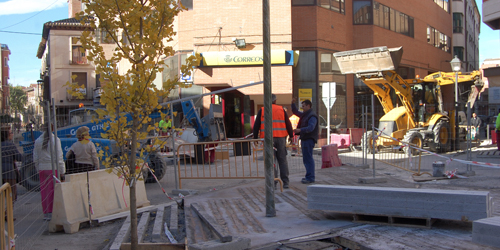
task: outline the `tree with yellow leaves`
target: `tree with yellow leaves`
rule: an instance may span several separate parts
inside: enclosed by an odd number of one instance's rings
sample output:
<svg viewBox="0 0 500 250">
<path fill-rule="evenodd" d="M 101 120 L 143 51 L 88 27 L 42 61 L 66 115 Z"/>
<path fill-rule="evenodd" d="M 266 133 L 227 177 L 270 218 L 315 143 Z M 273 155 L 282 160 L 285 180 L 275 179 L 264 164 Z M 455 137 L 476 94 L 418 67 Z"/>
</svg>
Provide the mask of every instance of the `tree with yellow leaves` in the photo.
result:
<svg viewBox="0 0 500 250">
<path fill-rule="evenodd" d="M 109 118 L 104 126 L 106 131 L 101 137 L 116 141 L 122 153 L 116 158 L 106 156 L 101 151 L 102 163 L 110 171 L 125 179 L 130 191 L 131 241 L 132 249 L 136 249 L 138 244 L 137 228 L 136 181 L 143 179 L 144 156 L 150 152 L 150 147 L 140 148 L 139 141 L 146 139 L 147 134 L 158 126 L 153 124 L 149 115 L 162 107 L 158 104 L 176 86 L 184 86 L 184 83 L 170 79 L 163 83 L 162 88 L 157 88 L 153 83 L 154 79 L 161 76 L 162 67 L 164 58 L 174 55 L 175 52 L 171 46 L 165 46 L 166 42 L 170 42 L 175 34 L 173 30 L 174 17 L 184 8 L 175 0 L 82 0 L 86 7 L 84 11 L 75 16 L 82 22 L 89 22 L 93 30 L 83 32 L 80 40 L 89 60 L 95 64 L 96 73 L 107 81 L 102 88 L 101 103 L 105 108 L 98 110 L 99 119 Z M 199 63 L 200 56 L 190 56 L 181 68 L 182 73 L 187 74 L 191 68 Z M 96 37 L 115 45 L 111 56 Z M 128 70 L 121 73 L 117 71 L 118 65 L 123 69 L 123 65 L 129 65 Z M 80 86 L 71 86 L 75 90 Z M 160 142 L 155 140 L 156 145 Z"/>
</svg>

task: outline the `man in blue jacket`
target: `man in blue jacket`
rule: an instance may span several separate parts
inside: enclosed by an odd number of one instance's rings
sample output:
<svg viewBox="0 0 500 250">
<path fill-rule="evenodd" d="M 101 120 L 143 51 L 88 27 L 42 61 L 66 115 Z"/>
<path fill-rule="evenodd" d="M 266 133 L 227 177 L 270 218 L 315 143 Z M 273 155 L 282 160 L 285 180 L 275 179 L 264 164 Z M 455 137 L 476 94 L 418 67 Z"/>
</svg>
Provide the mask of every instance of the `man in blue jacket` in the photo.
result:
<svg viewBox="0 0 500 250">
<path fill-rule="evenodd" d="M 315 163 L 313 157 L 313 150 L 314 146 L 317 142 L 318 138 L 319 128 L 318 117 L 312 109 L 312 104 L 310 100 L 302 101 L 301 105 L 303 112 L 298 110 L 295 104 L 297 98 L 293 98 L 291 106 L 292 106 L 292 112 L 300 118 L 298 124 L 297 129 L 293 130 L 295 134 L 300 136 L 302 152 L 303 156 L 303 162 L 306 169 L 306 173 L 305 178 L 303 178 L 301 182 L 304 184 L 315 183 Z"/>
</svg>

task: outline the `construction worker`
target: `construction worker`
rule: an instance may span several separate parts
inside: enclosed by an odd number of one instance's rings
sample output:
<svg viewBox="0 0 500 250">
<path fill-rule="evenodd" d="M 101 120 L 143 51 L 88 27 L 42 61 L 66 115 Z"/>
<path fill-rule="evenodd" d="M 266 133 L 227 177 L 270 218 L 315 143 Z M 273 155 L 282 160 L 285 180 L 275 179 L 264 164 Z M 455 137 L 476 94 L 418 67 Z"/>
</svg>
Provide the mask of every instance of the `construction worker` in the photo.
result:
<svg viewBox="0 0 500 250">
<path fill-rule="evenodd" d="M 272 94 L 272 110 L 273 142 L 273 146 L 276 150 L 275 155 L 277 159 L 279 165 L 280 177 L 283 183 L 283 188 L 289 188 L 289 182 L 288 173 L 289 175 L 288 165 L 286 157 L 287 153 L 286 146 L 286 138 L 288 135 L 291 139 L 293 136 L 293 129 L 288 116 L 283 107 L 276 104 L 276 95 Z M 264 138 L 264 106 L 258 111 L 253 128 L 253 133 L 254 139 L 257 139 L 260 131 L 260 138 Z"/>
<path fill-rule="evenodd" d="M 500 150 L 500 110 L 499 108 L 499 112 L 497 116 L 496 123 L 496 133 L 497 145 L 497 149 Z"/>
<path fill-rule="evenodd" d="M 159 122 L 160 134 L 160 136 L 168 136 L 168 133 L 172 126 L 170 117 L 171 116 L 167 115 L 165 120 L 163 119 Z M 167 146 L 165 145 L 159 150 L 162 152 L 169 152 L 169 150 Z"/>
<path fill-rule="evenodd" d="M 159 123 L 160 133 L 161 136 L 166 136 L 168 135 L 168 131 L 170 130 L 172 126 L 171 124 L 171 120 L 169 115 L 166 116 L 166 122 L 163 118 Z"/>
</svg>

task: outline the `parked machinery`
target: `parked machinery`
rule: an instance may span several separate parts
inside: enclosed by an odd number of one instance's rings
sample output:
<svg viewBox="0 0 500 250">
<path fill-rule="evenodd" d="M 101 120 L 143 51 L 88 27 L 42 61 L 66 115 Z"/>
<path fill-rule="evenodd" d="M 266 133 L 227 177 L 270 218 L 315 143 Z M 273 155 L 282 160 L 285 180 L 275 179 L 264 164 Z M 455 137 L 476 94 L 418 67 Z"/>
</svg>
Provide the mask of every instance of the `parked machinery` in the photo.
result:
<svg viewBox="0 0 500 250">
<path fill-rule="evenodd" d="M 76 130 L 80 127 L 85 126 L 89 127 L 91 139 L 96 145 L 98 152 L 104 150 L 106 155 L 112 157 L 121 153 L 116 145 L 116 141 L 101 138 L 101 134 L 104 133 L 104 124 L 109 119 L 103 119 L 96 123 L 91 121 L 98 118 L 95 107 L 85 107 L 70 111 L 69 118 L 70 125 L 58 129 L 57 134 L 61 141 L 64 156 L 73 143 L 77 141 L 76 137 Z M 192 101 L 193 100 L 182 101 L 182 109 L 185 117 L 194 128 L 199 142 L 215 141 L 226 139 L 222 113 L 222 107 L 219 105 L 211 104 L 209 114 L 201 119 Z M 21 143 L 24 153 L 24 159 L 23 166 L 20 171 L 23 186 L 30 190 L 39 188 L 38 170 L 34 166 L 32 154 L 34 142 L 43 132 L 37 131 L 28 131 L 24 133 L 24 139 Z M 152 152 L 147 155 L 145 159 L 149 166 L 154 172 L 159 181 L 162 179 L 166 171 L 166 162 L 156 152 Z M 158 110 L 150 115 L 152 120 L 158 120 L 161 116 L 161 112 L 168 113 L 169 111 Z M 146 183 L 156 182 L 153 176 L 149 171 L 145 179 Z M 130 115 L 126 114 L 127 120 L 131 119 Z"/>
<path fill-rule="evenodd" d="M 382 106 L 385 114 L 380 118 L 379 129 L 384 133 L 404 142 L 413 144 L 420 148 L 426 145 L 432 150 L 438 152 L 445 152 L 451 149 L 452 128 L 454 128 L 453 120 L 444 109 L 441 87 L 447 85 L 455 83 L 455 73 L 438 72 L 427 76 L 422 79 L 404 79 L 395 72 L 401 60 L 403 51 L 402 47 L 389 49 L 385 46 L 333 53 L 342 74 L 354 74 L 360 79 L 372 90 Z M 460 74 L 459 84 L 467 83 L 472 87 L 467 100 L 472 105 L 482 87 L 480 72 L 475 71 L 470 73 Z M 373 148 L 373 131 L 368 131 L 363 138 L 363 145 L 367 146 L 369 152 L 374 153 L 382 146 L 398 145 L 399 142 L 386 139 L 377 139 Z M 406 152 L 408 147 L 402 147 Z"/>
</svg>

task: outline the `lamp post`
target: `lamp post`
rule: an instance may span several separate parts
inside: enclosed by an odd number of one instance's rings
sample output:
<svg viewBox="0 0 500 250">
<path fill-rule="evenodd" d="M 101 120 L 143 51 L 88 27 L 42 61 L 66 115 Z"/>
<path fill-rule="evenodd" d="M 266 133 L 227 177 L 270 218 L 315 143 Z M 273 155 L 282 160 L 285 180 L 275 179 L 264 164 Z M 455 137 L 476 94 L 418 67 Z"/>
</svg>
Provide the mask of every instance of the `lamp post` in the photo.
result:
<svg viewBox="0 0 500 250">
<path fill-rule="evenodd" d="M 458 114 L 459 101 L 458 90 L 458 72 L 460 71 L 461 67 L 461 62 L 460 60 L 456 55 L 452 61 L 450 62 L 453 72 L 455 72 L 455 150 L 459 150 L 459 133 Z"/>
</svg>

